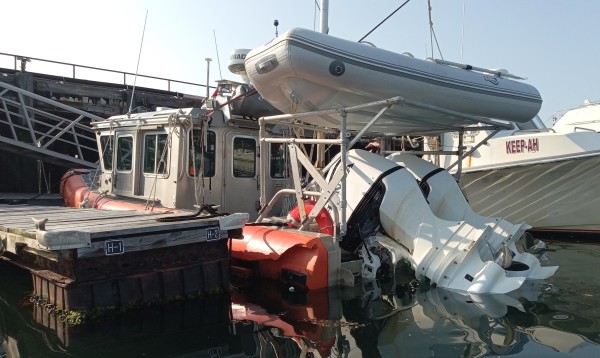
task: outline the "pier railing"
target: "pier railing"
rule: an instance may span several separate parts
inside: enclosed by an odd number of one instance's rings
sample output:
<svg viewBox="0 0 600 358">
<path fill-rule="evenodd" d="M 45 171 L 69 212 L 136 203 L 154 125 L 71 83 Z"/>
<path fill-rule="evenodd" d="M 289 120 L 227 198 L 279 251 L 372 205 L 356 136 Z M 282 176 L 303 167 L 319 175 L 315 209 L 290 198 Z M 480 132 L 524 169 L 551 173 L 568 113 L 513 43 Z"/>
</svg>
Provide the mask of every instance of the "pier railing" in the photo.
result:
<svg viewBox="0 0 600 358">
<path fill-rule="evenodd" d="M 13 62 L 13 67 L 15 71 L 20 71 L 25 72 L 28 64 L 33 61 L 38 62 L 43 66 L 44 64 L 54 66 L 59 65 L 70 72 L 69 76 L 74 79 L 80 79 L 89 80 L 96 76 L 89 75 L 90 70 L 105 77 L 109 76 L 114 81 L 103 81 L 106 82 L 113 82 L 118 83 L 117 78 L 122 78 L 122 85 L 132 85 L 134 81 L 135 73 L 111 70 L 97 67 L 81 65 L 26 56 L 4 53 L 0 53 L 0 59 L 3 57 L 7 58 L 9 62 Z M 150 85 L 145 86 L 157 89 L 170 91 L 183 92 L 182 87 L 191 88 L 185 92 L 198 95 L 206 93 L 206 84 L 202 84 L 176 80 L 153 76 L 137 74 L 138 81 L 144 79 L 149 80 Z M 44 73 L 51 74 L 56 71 L 44 71 Z"/>
<path fill-rule="evenodd" d="M 105 119 L 100 117 L 63 104 L 0 81 L 0 149 L 22 154 L 49 162 L 57 165 L 69 167 L 75 166 L 92 168 L 97 167 L 99 159 L 94 131 L 89 126 L 90 121 L 100 121 Z M 45 104 L 46 111 L 41 109 L 40 102 Z"/>
</svg>

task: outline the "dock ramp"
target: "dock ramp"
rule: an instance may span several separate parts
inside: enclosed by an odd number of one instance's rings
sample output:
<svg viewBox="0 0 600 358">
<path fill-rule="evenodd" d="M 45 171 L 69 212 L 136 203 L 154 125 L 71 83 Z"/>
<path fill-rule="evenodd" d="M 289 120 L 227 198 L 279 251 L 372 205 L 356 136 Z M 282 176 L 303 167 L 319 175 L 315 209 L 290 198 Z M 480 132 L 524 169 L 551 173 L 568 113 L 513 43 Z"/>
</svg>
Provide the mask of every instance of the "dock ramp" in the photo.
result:
<svg viewBox="0 0 600 358">
<path fill-rule="evenodd" d="M 76 167 L 96 168 L 98 164 L 98 155 L 95 134 L 89 125 L 91 121 L 105 120 L 100 117 L 0 81 L 0 150 L 12 152 L 67 168 Z M 44 110 L 39 108 L 40 103 L 44 104 Z"/>
</svg>

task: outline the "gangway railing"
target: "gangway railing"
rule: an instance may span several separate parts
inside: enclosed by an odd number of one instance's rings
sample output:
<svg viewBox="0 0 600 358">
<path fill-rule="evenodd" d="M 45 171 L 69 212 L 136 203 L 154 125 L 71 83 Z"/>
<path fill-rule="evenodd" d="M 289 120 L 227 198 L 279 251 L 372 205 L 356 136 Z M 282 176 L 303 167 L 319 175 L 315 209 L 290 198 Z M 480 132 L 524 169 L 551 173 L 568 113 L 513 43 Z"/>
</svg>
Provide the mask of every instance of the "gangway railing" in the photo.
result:
<svg viewBox="0 0 600 358">
<path fill-rule="evenodd" d="M 25 72 L 28 63 L 35 64 L 40 70 L 33 71 L 55 75 L 57 71 L 62 73 L 69 72 L 71 78 L 75 79 L 90 80 L 99 76 L 103 77 L 116 78 L 122 77 L 122 85 L 133 85 L 134 80 L 137 76 L 138 80 L 147 80 L 145 86 L 162 90 L 182 92 L 187 89 L 186 93 L 194 93 L 198 95 L 202 94 L 206 91 L 207 85 L 198 83 L 176 80 L 160 77 L 113 70 L 98 67 L 88 66 L 64 62 L 19 55 L 0 52 L 0 58 L 12 58 L 13 66 L 13 70 L 18 71 Z M 42 70 L 46 67 L 49 67 L 53 69 Z M 115 80 L 115 83 L 119 82 Z"/>
<path fill-rule="evenodd" d="M 58 165 L 68 167 L 76 166 L 93 168 L 97 167 L 99 159 L 95 133 L 89 125 L 90 121 L 100 121 L 105 119 L 8 84 L 0 81 L 0 149 L 14 152 Z M 44 103 L 47 110 L 40 109 L 40 102 Z"/>
</svg>

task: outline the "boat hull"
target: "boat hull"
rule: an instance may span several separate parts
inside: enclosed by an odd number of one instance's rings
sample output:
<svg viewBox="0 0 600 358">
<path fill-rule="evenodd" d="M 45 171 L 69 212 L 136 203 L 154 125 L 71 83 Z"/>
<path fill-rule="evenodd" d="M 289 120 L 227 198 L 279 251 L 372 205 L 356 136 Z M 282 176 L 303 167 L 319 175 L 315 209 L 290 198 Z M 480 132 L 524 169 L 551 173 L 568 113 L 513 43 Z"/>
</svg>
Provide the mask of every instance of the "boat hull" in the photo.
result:
<svg viewBox="0 0 600 358">
<path fill-rule="evenodd" d="M 243 230 L 243 240 L 232 240 L 231 249 L 231 255 L 234 260 L 233 273 L 239 276 L 246 275 L 250 276 L 255 275 L 281 281 L 290 286 L 311 290 L 336 286 L 338 283 L 337 274 L 341 260 L 341 254 L 339 248 L 330 235 L 294 230 L 258 225 L 260 226 L 246 226 Z M 248 272 L 243 268 L 253 264 L 257 268 L 256 272 Z"/>
<path fill-rule="evenodd" d="M 541 128 L 525 130 L 518 129 L 501 131 L 490 139 L 484 139 L 489 135 L 489 131 L 466 131 L 463 143 L 468 147 L 475 146 L 482 141 L 486 141 L 463 160 L 460 178 L 461 186 L 472 208 L 479 213 L 486 216 L 499 216 L 513 222 L 525 222 L 533 227 L 535 231 L 593 232 L 600 231 L 600 221 L 596 213 L 600 207 L 600 193 L 597 183 L 600 178 L 600 134 L 593 131 L 571 131 L 565 132 Z M 442 138 L 442 146 L 452 150 L 457 150 L 459 136 L 447 132 Z M 440 160 L 443 167 L 449 167 L 457 158 L 452 156 L 442 156 Z M 457 171 L 456 165 L 452 170 Z"/>
<path fill-rule="evenodd" d="M 528 84 L 492 75 L 426 61 L 304 29 L 297 28 L 291 30 L 264 46 L 253 50 L 246 57 L 245 66 L 250 80 L 262 96 L 284 113 L 293 113 L 351 106 L 401 96 L 407 101 L 391 107 L 372 129 L 382 132 L 424 132 L 472 123 L 466 116 L 476 116 L 522 122 L 529 120 L 539 111 L 542 101 L 538 91 Z M 348 129 L 361 129 L 380 109 L 374 108 L 348 114 Z M 304 121 L 324 127 L 339 127 L 340 116 L 337 112 Z M 424 103 L 425 107 L 410 105 L 413 103 Z"/>
<path fill-rule="evenodd" d="M 600 224 L 597 213 L 600 209 L 600 191 L 597 184 L 600 180 L 600 153 L 573 159 L 567 159 L 537 164 L 505 166 L 497 169 L 465 171 L 461 177 L 461 185 L 472 208 L 483 215 L 503 217 L 510 221 L 524 221 L 531 225 L 534 230 L 574 232 L 600 232 Z"/>
<path fill-rule="evenodd" d="M 60 193 L 64 200 L 65 206 L 79 208 L 92 208 L 106 210 L 137 210 L 161 213 L 177 212 L 178 210 L 169 208 L 159 207 L 155 205 L 150 205 L 146 203 L 129 201 L 122 197 L 109 196 L 93 191 L 88 183 L 89 170 L 73 170 L 66 173 L 62 178 L 61 182 Z"/>
</svg>

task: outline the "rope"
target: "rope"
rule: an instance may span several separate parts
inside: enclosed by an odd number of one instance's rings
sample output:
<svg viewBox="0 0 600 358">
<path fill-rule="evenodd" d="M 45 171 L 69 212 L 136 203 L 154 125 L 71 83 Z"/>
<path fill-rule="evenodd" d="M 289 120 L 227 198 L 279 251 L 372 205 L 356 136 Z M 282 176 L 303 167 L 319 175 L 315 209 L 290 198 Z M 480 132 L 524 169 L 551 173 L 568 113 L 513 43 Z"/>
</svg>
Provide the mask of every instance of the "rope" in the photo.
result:
<svg viewBox="0 0 600 358">
<path fill-rule="evenodd" d="M 231 215 L 228 213 L 211 213 L 212 210 L 206 205 L 201 205 L 195 213 L 187 215 L 182 215 L 163 217 L 154 219 L 159 222 L 169 222 L 182 221 L 196 219 L 204 219 L 220 217 Z M 200 215 L 203 213 L 207 213 L 209 215 Z"/>
<path fill-rule="evenodd" d="M 202 119 L 200 130 L 200 153 L 201 157 L 200 166 L 198 169 L 200 173 L 197 172 L 196 165 L 196 150 L 194 136 L 195 131 L 192 126 L 190 133 L 191 149 L 191 153 L 189 153 L 192 163 L 191 163 L 194 169 L 194 188 L 195 200 L 197 205 L 205 205 L 205 181 L 204 183 L 205 175 L 205 149 L 207 145 L 207 129 L 205 125 L 205 121 Z M 199 199 L 198 195 L 199 181 L 201 182 L 201 196 Z"/>
<path fill-rule="evenodd" d="M 431 53 L 432 59 L 434 56 L 433 52 L 434 52 L 433 48 L 434 38 L 439 53 L 441 58 L 443 59 L 443 56 L 440 49 L 438 41 L 433 28 L 432 13 L 431 0 L 428 0 L 428 11 L 429 17 L 430 33 L 431 49 Z"/>
<path fill-rule="evenodd" d="M 152 211 L 155 207 L 158 176 L 159 175 L 158 171 L 161 163 L 166 166 L 167 162 L 166 158 L 172 146 L 172 137 L 176 127 L 174 124 L 175 122 L 175 112 L 168 117 L 168 129 L 167 139 L 161 155 L 160 159 L 154 169 L 154 180 L 148 195 L 147 201 L 144 209 Z M 156 149 L 158 149 L 159 141 L 157 136 L 156 141 Z"/>
</svg>

